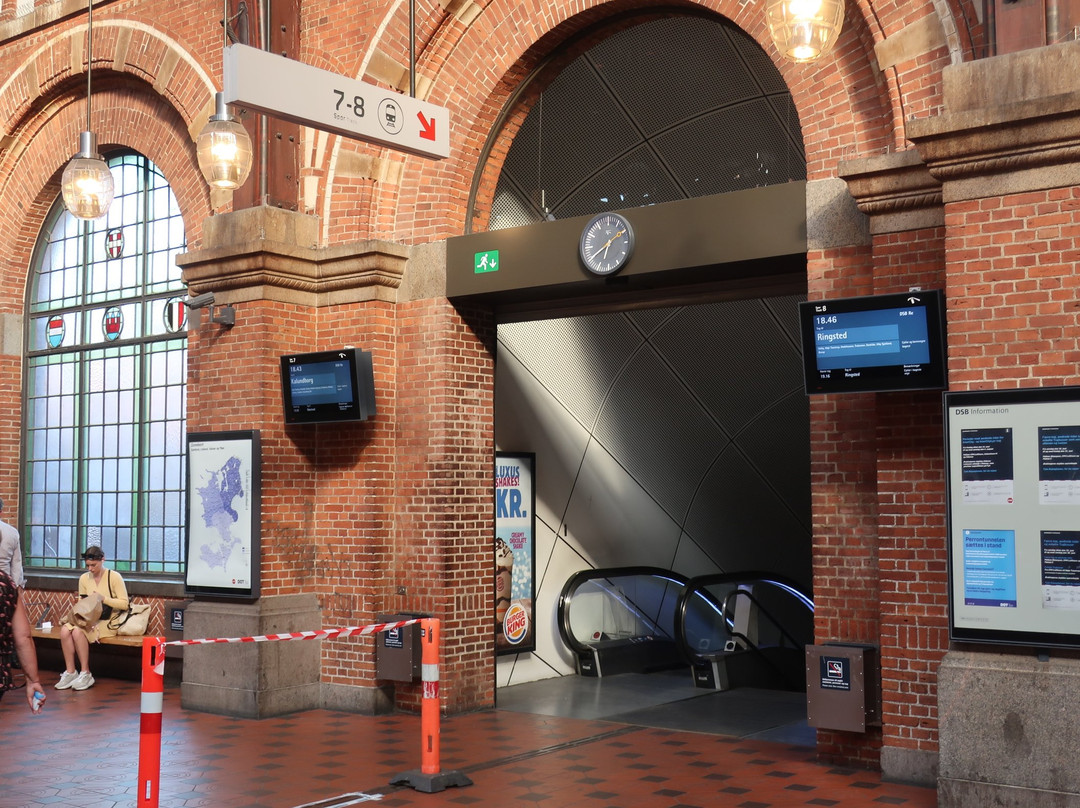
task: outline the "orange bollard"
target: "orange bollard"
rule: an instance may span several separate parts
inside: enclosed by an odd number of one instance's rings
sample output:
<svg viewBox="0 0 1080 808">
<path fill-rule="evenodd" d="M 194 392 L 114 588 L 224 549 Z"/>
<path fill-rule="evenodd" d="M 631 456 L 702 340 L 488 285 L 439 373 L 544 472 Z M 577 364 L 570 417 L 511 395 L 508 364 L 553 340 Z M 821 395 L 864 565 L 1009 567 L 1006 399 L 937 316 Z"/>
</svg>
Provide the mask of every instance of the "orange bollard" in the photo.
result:
<svg viewBox="0 0 1080 808">
<path fill-rule="evenodd" d="M 143 637 L 141 708 L 137 808 L 158 808 L 159 798 L 162 723 L 165 639 L 161 637 Z"/>
<path fill-rule="evenodd" d="M 421 659 L 423 690 L 421 708 L 421 733 L 422 737 L 421 768 L 399 774 L 389 782 L 393 785 L 407 785 L 419 791 L 428 793 L 439 792 L 450 786 L 469 786 L 473 782 L 459 771 L 440 772 L 440 750 L 439 745 L 440 723 L 439 666 L 440 640 L 440 620 L 432 618 L 423 618 L 420 622 L 422 652 Z"/>
<path fill-rule="evenodd" d="M 421 753 L 421 772 L 427 775 L 438 774 L 440 770 L 440 749 L 439 744 L 440 724 L 439 675 L 439 634 L 440 622 L 436 619 L 424 619 L 420 621 L 422 651 L 421 660 L 423 689 L 421 711 L 421 727 L 423 742 Z"/>
</svg>

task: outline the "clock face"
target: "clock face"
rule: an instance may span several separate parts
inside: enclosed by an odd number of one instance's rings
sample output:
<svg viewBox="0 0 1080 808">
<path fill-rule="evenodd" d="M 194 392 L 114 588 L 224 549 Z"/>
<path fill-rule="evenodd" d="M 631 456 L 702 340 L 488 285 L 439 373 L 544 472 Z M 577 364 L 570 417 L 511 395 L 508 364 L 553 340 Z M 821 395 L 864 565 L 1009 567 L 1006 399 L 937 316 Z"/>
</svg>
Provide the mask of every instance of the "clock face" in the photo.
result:
<svg viewBox="0 0 1080 808">
<path fill-rule="evenodd" d="M 586 269 L 594 274 L 604 276 L 613 274 L 623 267 L 631 257 L 635 245 L 633 229 L 625 217 L 615 213 L 601 213 L 591 219 L 582 232 L 579 245 L 579 255 Z"/>
</svg>

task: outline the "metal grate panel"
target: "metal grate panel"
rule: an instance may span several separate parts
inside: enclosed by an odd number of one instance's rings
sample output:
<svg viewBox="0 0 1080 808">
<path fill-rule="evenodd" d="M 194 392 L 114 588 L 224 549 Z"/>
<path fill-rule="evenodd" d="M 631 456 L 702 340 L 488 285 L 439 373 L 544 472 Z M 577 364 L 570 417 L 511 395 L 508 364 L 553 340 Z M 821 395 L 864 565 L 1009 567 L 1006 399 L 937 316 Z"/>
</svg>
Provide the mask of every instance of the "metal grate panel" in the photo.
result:
<svg viewBox="0 0 1080 808">
<path fill-rule="evenodd" d="M 801 387 L 761 411 L 751 424 L 746 426 L 735 439 L 736 444 L 762 476 L 767 478 L 771 487 L 780 493 L 783 500 L 798 520 L 807 519 L 802 525 L 806 536 L 810 535 L 809 517 L 811 510 L 809 479 L 810 472 L 809 401 Z"/>
<path fill-rule="evenodd" d="M 693 197 L 725 193 L 787 182 L 805 177 L 805 162 L 790 147 L 786 134 L 778 125 L 771 107 L 763 98 L 718 111 L 662 135 L 654 140 L 655 147 L 684 189 L 694 189 Z M 703 148 L 703 144 L 715 144 L 714 148 Z"/>
<path fill-rule="evenodd" d="M 583 317 L 500 325 L 498 331 L 500 349 L 509 349 L 572 415 L 588 428 L 592 428 L 600 408 L 629 353 L 636 349 L 643 339 L 620 314 Z"/>
<path fill-rule="evenodd" d="M 592 49 L 588 58 L 646 136 L 652 136 L 679 123 L 725 106 L 759 96 L 760 89 L 732 44 L 725 26 L 690 17 L 672 17 L 628 29 L 611 37 Z"/>
<path fill-rule="evenodd" d="M 670 175 L 656 156 L 648 147 L 642 146 L 625 156 L 591 179 L 553 210 L 556 218 L 570 218 L 574 216 L 593 214 L 614 209 L 630 208 L 684 199 L 684 195 L 672 180 Z"/>
<path fill-rule="evenodd" d="M 788 93 L 788 89 L 780 73 L 769 56 L 753 38 L 733 24 L 726 26 L 726 31 L 732 43 L 733 50 L 737 53 L 749 75 L 753 76 L 754 80 L 763 94 Z"/>
<path fill-rule="evenodd" d="M 542 193 L 547 207 L 558 219 L 805 179 L 805 159 L 798 117 L 782 77 L 758 43 L 728 21 L 692 16 L 679 16 L 645 22 L 616 33 L 573 62 L 557 76 L 530 111 L 509 150 L 497 188 L 497 197 L 513 188 L 539 212 Z M 512 204 L 492 212 L 490 229 L 520 225 L 520 212 Z"/>
<path fill-rule="evenodd" d="M 676 377 L 653 349 L 642 349 L 636 353 L 618 378 L 603 408 L 594 433 L 598 440 L 644 489 L 676 520 L 681 520 L 689 507 L 696 486 L 692 483 L 703 476 L 718 448 L 729 441 L 702 407 L 697 399 Z"/>
<path fill-rule="evenodd" d="M 540 187 L 545 190 L 549 206 L 554 207 L 586 178 L 599 170 L 613 159 L 641 142 L 641 138 L 621 106 L 585 59 L 579 59 L 568 67 L 545 92 L 542 105 L 538 105 L 525 121 L 542 129 L 534 155 L 539 165 L 538 172 Z"/>
<path fill-rule="evenodd" d="M 685 532 L 708 549 L 713 560 L 723 569 L 754 569 L 766 563 L 770 571 L 799 580 L 805 578 L 810 565 L 811 542 L 809 532 L 770 483 L 758 473 L 735 446 L 724 451 L 701 481 L 685 524 Z M 763 550 L 766 546 L 768 558 L 763 563 Z"/>
<path fill-rule="evenodd" d="M 534 207 L 524 200 L 519 192 L 508 183 L 503 183 L 500 187 L 492 204 L 491 219 L 491 230 L 510 228 L 533 224 L 542 221 L 541 215 Z"/>
<path fill-rule="evenodd" d="M 748 299 L 684 308 L 653 337 L 653 342 L 671 364 L 684 384 L 695 391 L 704 406 L 728 433 L 735 434 L 794 390 L 802 392 L 800 351 L 780 331 L 760 300 Z M 705 353 L 711 357 L 709 361 L 702 360 Z"/>
</svg>

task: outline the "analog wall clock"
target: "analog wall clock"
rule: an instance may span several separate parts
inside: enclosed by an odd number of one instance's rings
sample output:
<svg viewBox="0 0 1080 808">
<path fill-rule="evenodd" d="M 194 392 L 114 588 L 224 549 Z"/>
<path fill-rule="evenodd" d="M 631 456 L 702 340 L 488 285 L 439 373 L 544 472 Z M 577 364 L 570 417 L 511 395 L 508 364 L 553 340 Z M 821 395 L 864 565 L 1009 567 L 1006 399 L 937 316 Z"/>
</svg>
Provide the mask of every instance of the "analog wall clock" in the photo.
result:
<svg viewBox="0 0 1080 808">
<path fill-rule="evenodd" d="M 635 243 L 634 234 L 631 224 L 623 215 L 607 212 L 596 215 L 586 225 L 582 233 L 579 244 L 579 256 L 585 268 L 594 275 L 605 276 L 618 272 L 629 260 L 633 252 Z"/>
</svg>

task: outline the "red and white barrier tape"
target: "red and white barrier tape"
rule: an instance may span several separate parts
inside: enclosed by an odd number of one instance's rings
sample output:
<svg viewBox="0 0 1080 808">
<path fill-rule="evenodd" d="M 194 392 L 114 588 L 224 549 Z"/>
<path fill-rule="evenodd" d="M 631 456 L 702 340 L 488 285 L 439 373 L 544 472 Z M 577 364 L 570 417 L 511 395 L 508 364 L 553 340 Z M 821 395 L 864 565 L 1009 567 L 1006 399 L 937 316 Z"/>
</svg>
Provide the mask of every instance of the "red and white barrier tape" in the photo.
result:
<svg viewBox="0 0 1080 808">
<path fill-rule="evenodd" d="M 160 644 L 164 646 L 176 646 L 225 643 L 244 643 L 274 641 L 305 640 L 323 638 L 367 635 L 379 633 L 386 630 L 390 630 L 421 622 L 421 618 L 413 618 L 408 620 L 364 626 L 325 630 L 307 631 L 234 638 L 215 638 L 169 641 Z"/>
</svg>

